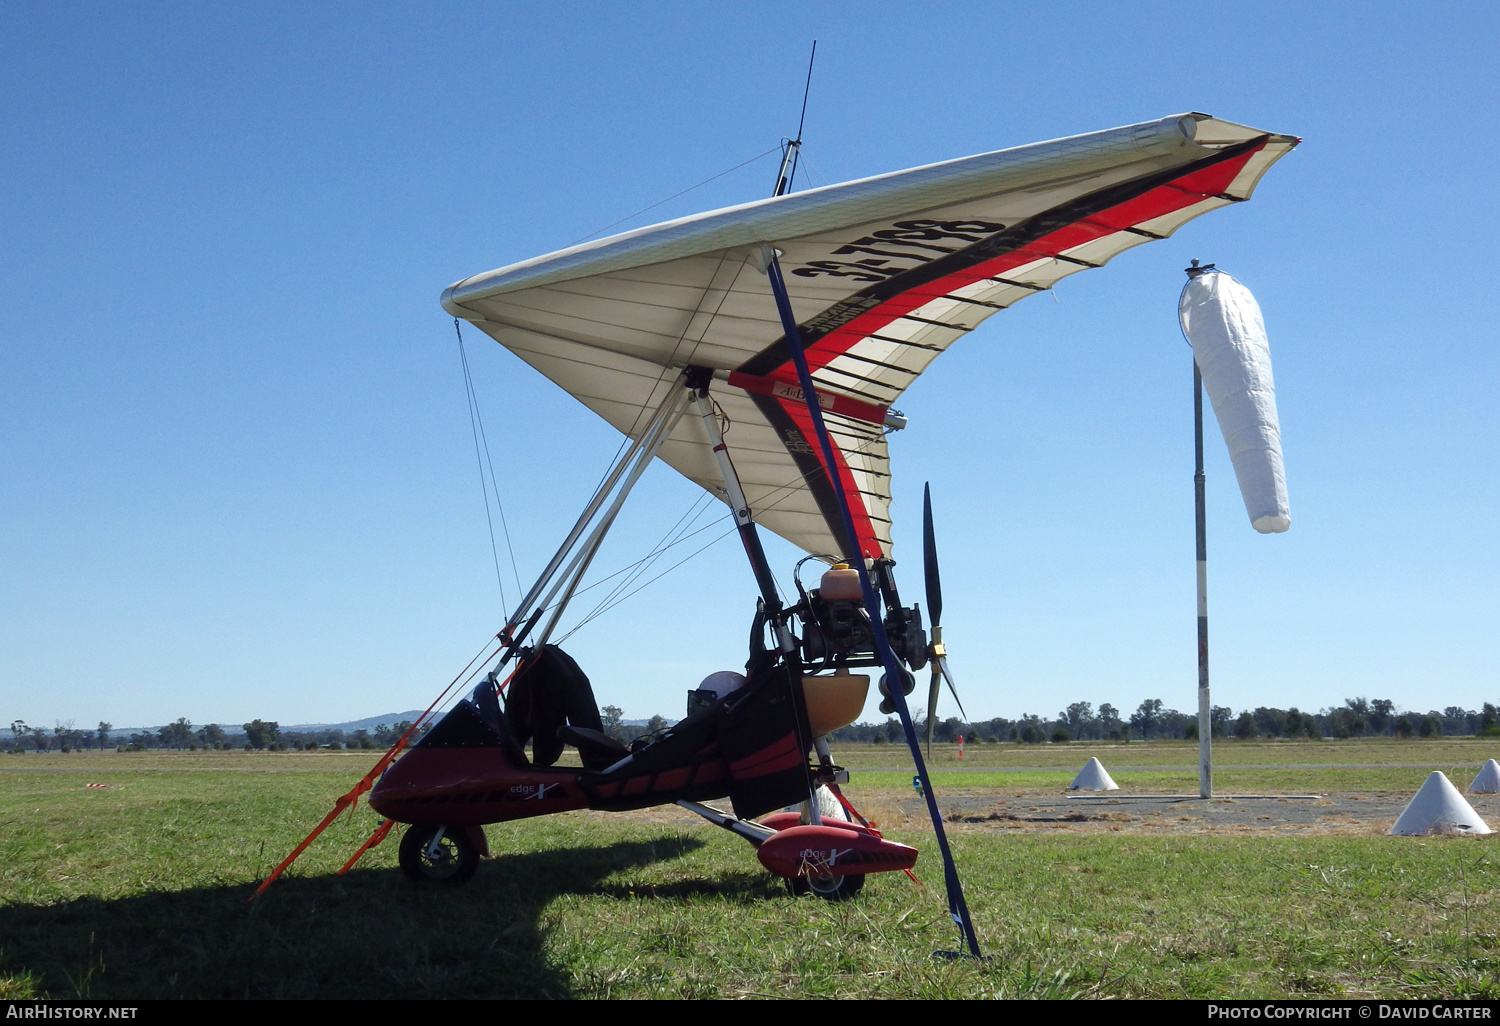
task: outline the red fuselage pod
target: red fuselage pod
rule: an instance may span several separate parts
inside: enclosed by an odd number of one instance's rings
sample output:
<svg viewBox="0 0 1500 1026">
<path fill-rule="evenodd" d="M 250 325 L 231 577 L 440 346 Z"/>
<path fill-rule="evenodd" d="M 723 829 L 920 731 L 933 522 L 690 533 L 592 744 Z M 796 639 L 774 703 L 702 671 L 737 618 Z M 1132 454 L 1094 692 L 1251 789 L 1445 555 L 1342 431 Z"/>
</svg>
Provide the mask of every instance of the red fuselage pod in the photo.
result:
<svg viewBox="0 0 1500 1026">
<path fill-rule="evenodd" d="M 517 768 L 508 763 L 501 748 L 430 748 L 417 746 L 396 762 L 370 793 L 369 804 L 379 815 L 408 824 L 457 826 L 478 825 L 519 819 L 584 808 L 589 802 L 579 783 L 577 769 Z"/>
<path fill-rule="evenodd" d="M 914 848 L 849 828 L 851 824 L 795 826 L 782 830 L 758 847 L 757 855 L 761 863 L 773 874 L 783 877 L 813 877 L 848 876 L 909 869 L 915 865 L 918 853 Z"/>
<path fill-rule="evenodd" d="M 760 825 L 776 831 L 780 831 L 805 824 L 801 820 L 801 813 L 793 811 L 775 813 L 761 818 L 757 821 Z M 828 818 L 821 825 L 879 837 L 879 832 L 853 822 Z"/>
</svg>

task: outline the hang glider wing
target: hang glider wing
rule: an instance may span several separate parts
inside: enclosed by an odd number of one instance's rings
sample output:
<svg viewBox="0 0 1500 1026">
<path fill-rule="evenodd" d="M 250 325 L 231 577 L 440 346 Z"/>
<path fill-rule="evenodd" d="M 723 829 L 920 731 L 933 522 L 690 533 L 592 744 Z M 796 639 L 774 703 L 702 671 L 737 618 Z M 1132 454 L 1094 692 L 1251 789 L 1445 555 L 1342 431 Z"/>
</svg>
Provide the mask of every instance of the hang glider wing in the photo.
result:
<svg viewBox="0 0 1500 1026">
<path fill-rule="evenodd" d="M 1180 225 L 1210 210 L 1247 199 L 1265 170 L 1300 141 L 1191 113 L 1152 122 L 974 156 L 710 212 L 580 245 L 463 280 L 444 291 L 444 309 L 480 328 L 622 431 L 635 437 L 685 366 L 709 367 L 716 373 L 713 394 L 730 423 L 726 440 L 756 521 L 807 551 L 872 557 L 890 553 L 890 471 L 884 429 L 888 409 L 937 355 L 996 311 L 1136 245 L 1170 236 Z M 777 248 L 816 384 L 838 452 L 835 461 L 854 509 L 856 539 L 848 539 L 789 358 L 762 262 L 767 243 Z M 685 417 L 660 453 L 667 463 L 716 495 L 724 491 L 702 423 Z"/>
</svg>

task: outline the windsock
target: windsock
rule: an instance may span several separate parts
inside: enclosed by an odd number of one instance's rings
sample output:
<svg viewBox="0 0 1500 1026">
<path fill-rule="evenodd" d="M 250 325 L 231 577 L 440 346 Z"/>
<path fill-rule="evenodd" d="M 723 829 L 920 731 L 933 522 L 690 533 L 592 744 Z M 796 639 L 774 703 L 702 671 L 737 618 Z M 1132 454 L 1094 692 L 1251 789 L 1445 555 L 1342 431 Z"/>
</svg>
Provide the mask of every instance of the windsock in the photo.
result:
<svg viewBox="0 0 1500 1026">
<path fill-rule="evenodd" d="M 1284 532 L 1291 525 L 1269 349 L 1261 312 L 1252 294 L 1229 274 L 1208 267 L 1191 277 L 1180 298 L 1179 311 L 1182 329 L 1189 342 L 1227 446 L 1250 521 L 1256 531 L 1267 534 Z"/>
</svg>

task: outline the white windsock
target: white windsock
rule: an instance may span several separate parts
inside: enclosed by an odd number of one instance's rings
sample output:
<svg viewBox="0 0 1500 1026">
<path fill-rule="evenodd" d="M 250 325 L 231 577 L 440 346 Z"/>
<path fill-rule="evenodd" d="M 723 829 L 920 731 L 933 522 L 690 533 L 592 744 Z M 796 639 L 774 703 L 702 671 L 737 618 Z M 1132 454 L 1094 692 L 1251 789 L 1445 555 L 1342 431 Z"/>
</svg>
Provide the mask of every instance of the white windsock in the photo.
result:
<svg viewBox="0 0 1500 1026">
<path fill-rule="evenodd" d="M 1269 349 L 1261 312 L 1252 294 L 1229 274 L 1210 269 L 1191 277 L 1178 303 L 1182 329 L 1190 343 L 1227 446 L 1252 526 L 1261 533 L 1278 533 L 1288 530 L 1290 518 Z"/>
<path fill-rule="evenodd" d="M 1490 759 L 1485 763 L 1468 788 L 1469 793 L 1480 794 L 1489 794 L 1500 793 L 1500 764 L 1494 759 Z"/>
<path fill-rule="evenodd" d="M 1068 787 L 1069 790 L 1091 790 L 1102 791 L 1120 789 L 1096 757 L 1091 757 Z"/>
<path fill-rule="evenodd" d="M 1490 834 L 1491 830 L 1441 771 L 1433 771 L 1388 832 L 1393 835 L 1422 836 L 1438 833 Z"/>
</svg>

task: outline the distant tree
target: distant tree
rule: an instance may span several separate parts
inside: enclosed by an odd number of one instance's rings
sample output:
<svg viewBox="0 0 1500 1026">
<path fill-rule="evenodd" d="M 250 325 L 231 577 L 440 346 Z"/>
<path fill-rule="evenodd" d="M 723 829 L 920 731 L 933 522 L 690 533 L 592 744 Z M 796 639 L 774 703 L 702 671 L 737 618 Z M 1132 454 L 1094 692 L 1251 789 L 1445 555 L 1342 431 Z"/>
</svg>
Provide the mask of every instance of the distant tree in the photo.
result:
<svg viewBox="0 0 1500 1026">
<path fill-rule="evenodd" d="M 1098 715 L 1101 737 L 1117 741 L 1121 738 L 1124 728 L 1117 708 L 1108 703 L 1102 703 L 1099 707 Z"/>
<path fill-rule="evenodd" d="M 158 734 L 162 746 L 175 749 L 188 746 L 193 740 L 192 724 L 185 718 L 179 718 L 178 720 L 159 729 Z"/>
<path fill-rule="evenodd" d="M 619 706 L 608 705 L 601 708 L 601 716 L 603 732 L 611 738 L 621 743 L 629 743 L 632 739 L 629 728 L 623 724 L 623 711 Z"/>
<path fill-rule="evenodd" d="M 279 724 L 275 721 L 264 721 L 257 719 L 243 725 L 247 743 L 252 749 L 262 750 L 277 742 L 279 735 Z"/>
<path fill-rule="evenodd" d="M 956 717 L 950 717 L 939 722 L 934 730 L 934 739 L 942 743 L 953 743 L 960 734 L 973 735 L 973 731 L 971 727 Z"/>
<path fill-rule="evenodd" d="M 1229 732 L 1233 716 L 1233 710 L 1225 706 L 1212 706 L 1210 712 L 1211 737 L 1225 737 Z"/>
<path fill-rule="evenodd" d="M 648 734 L 655 735 L 667 729 L 670 724 L 668 720 L 659 714 L 655 714 L 649 719 L 645 729 Z"/>
<path fill-rule="evenodd" d="M 1442 732 L 1442 724 L 1440 718 L 1434 714 L 1430 714 L 1423 717 L 1420 729 L 1421 736 L 1429 738 L 1433 738 L 1441 736 Z"/>
<path fill-rule="evenodd" d="M 1249 711 L 1243 711 L 1235 722 L 1235 736 L 1242 740 L 1250 740 L 1256 738 L 1258 734 L 1255 716 Z"/>
<path fill-rule="evenodd" d="M 1022 716 L 1018 724 L 1017 734 L 1020 741 L 1030 744 L 1043 743 L 1047 738 L 1047 734 L 1039 717 L 1033 714 L 1027 714 Z"/>
<path fill-rule="evenodd" d="M 350 737 L 349 746 L 351 749 L 356 748 L 363 750 L 372 750 L 375 746 L 375 742 L 371 737 L 368 730 L 361 728 L 354 731 Z"/>
<path fill-rule="evenodd" d="M 1464 709 L 1457 706 L 1446 707 L 1440 718 L 1442 734 L 1472 734 L 1476 732 L 1478 716 L 1476 712 Z"/>
<path fill-rule="evenodd" d="M 109 733 L 113 728 L 112 724 L 106 721 L 99 721 L 96 733 L 99 748 L 102 752 L 110 743 Z"/>
<path fill-rule="evenodd" d="M 1065 725 L 1071 737 L 1084 738 L 1088 729 L 1095 724 L 1094 711 L 1090 702 L 1076 702 L 1069 705 L 1064 711 L 1059 714 L 1059 718 Z"/>
<path fill-rule="evenodd" d="M 1396 721 L 1394 725 L 1394 730 L 1397 737 L 1405 739 L 1411 738 L 1415 732 L 1413 724 L 1408 716 L 1402 715 Z"/>
<path fill-rule="evenodd" d="M 201 728 L 198 734 L 206 747 L 216 749 L 223 747 L 227 739 L 227 733 L 217 724 L 208 724 Z"/>
<path fill-rule="evenodd" d="M 1364 735 L 1367 731 L 1371 709 L 1369 702 L 1363 696 L 1345 700 L 1345 708 L 1337 711 L 1341 717 L 1343 729 L 1348 733 L 1340 733 L 1339 736 L 1359 737 Z"/>
<path fill-rule="evenodd" d="M 30 729 L 24 720 L 12 721 L 10 727 L 14 740 L 14 750 L 18 752 L 23 751 L 23 743 L 25 738 L 29 733 Z"/>
<path fill-rule="evenodd" d="M 1483 737 L 1500 737 L 1500 710 L 1493 703 L 1484 703 L 1480 715 L 1477 735 Z"/>
<path fill-rule="evenodd" d="M 1304 735 L 1305 728 L 1303 715 L 1297 707 L 1294 706 L 1287 710 L 1281 733 L 1290 738 L 1296 738 Z"/>
<path fill-rule="evenodd" d="M 1190 716 L 1175 709 L 1166 709 L 1161 712 L 1158 728 L 1158 736 L 1177 739 L 1185 737 L 1190 724 L 1194 725 L 1195 732 L 1196 716 Z"/>
<path fill-rule="evenodd" d="M 1150 739 L 1158 730 L 1162 708 L 1162 701 L 1158 699 L 1147 699 L 1142 702 L 1130 720 L 1131 726 L 1138 731 L 1143 739 Z"/>
<path fill-rule="evenodd" d="M 57 721 L 54 728 L 54 735 L 61 750 L 65 752 L 84 749 L 86 742 L 85 732 L 77 729 L 74 720 L 70 719 L 65 721 Z"/>
<path fill-rule="evenodd" d="M 1052 731 L 1051 738 L 1052 743 L 1067 743 L 1071 741 L 1071 737 L 1069 731 L 1064 726 L 1059 726 Z"/>
<path fill-rule="evenodd" d="M 1370 728 L 1377 734 L 1384 734 L 1389 732 L 1393 725 L 1393 715 L 1395 708 L 1395 703 L 1387 699 L 1375 699 L 1370 702 L 1370 710 L 1366 717 Z"/>
<path fill-rule="evenodd" d="M 1184 724 L 1183 733 L 1184 738 L 1190 740 L 1197 740 L 1199 736 L 1198 718 L 1194 717 Z"/>
<path fill-rule="evenodd" d="M 45 728 L 39 727 L 30 728 L 30 730 L 33 742 L 39 753 L 45 752 L 49 750 L 50 746 Z"/>
<path fill-rule="evenodd" d="M 1274 737 L 1282 736 L 1288 729 L 1289 712 L 1283 709 L 1262 706 L 1255 709 L 1253 715 L 1254 720 L 1258 733 Z"/>
</svg>

